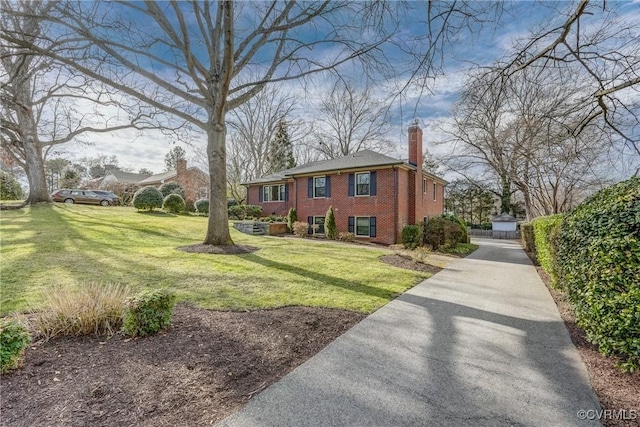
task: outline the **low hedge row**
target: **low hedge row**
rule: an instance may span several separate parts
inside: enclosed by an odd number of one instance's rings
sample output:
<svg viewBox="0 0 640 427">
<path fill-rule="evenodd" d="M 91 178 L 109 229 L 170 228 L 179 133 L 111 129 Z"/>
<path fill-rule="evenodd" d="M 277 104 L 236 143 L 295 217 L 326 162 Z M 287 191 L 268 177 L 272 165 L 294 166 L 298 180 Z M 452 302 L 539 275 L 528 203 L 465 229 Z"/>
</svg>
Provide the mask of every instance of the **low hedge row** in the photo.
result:
<svg viewBox="0 0 640 427">
<path fill-rule="evenodd" d="M 558 276 L 557 255 L 556 253 L 558 230 L 563 218 L 562 214 L 535 218 L 531 223 L 535 245 L 535 255 L 537 260 L 550 277 L 552 286 L 557 288 Z"/>
</svg>

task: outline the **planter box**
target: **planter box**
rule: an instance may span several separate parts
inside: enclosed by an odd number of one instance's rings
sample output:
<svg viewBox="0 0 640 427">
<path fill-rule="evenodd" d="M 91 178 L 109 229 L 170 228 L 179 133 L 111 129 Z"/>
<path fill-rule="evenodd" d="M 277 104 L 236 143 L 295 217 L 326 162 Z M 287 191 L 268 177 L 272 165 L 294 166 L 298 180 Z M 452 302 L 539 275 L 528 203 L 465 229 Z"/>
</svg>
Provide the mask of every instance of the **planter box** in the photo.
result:
<svg viewBox="0 0 640 427">
<path fill-rule="evenodd" d="M 272 223 L 249 221 L 243 221 L 241 222 L 235 222 L 234 227 L 240 231 L 246 234 L 257 235 L 282 235 L 287 234 L 287 223 L 281 222 L 276 223 Z"/>
</svg>

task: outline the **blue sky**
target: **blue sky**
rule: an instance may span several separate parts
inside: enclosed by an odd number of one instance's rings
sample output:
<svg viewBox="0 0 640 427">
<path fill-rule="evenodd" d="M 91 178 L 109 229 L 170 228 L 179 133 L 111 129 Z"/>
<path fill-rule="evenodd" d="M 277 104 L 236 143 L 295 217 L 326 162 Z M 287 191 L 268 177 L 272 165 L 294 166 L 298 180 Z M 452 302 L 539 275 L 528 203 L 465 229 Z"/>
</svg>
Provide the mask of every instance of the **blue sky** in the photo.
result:
<svg viewBox="0 0 640 427">
<path fill-rule="evenodd" d="M 416 88 L 409 89 L 391 105 L 392 128 L 389 138 L 397 143 L 397 157 L 406 157 L 406 127 L 415 117 L 421 122 L 425 131 L 425 146 L 432 152 L 439 153 L 444 147 L 431 145 L 429 141 L 439 139 L 433 123 L 447 119 L 449 109 L 461 90 L 466 72 L 475 65 L 488 65 L 509 53 L 514 40 L 527 34 L 528 30 L 559 17 L 556 8 L 571 7 L 572 3 L 543 3 L 527 1 L 505 3 L 498 25 L 493 18 L 481 26 L 475 26 L 473 34 L 462 32 L 454 35 L 443 54 L 443 74 L 430 81 L 429 91 L 421 91 Z M 173 141 L 158 132 L 137 133 L 133 131 L 123 131 L 113 134 L 96 136 L 92 146 L 69 144 L 65 147 L 65 157 L 95 156 L 99 154 L 116 155 L 120 160 L 120 165 L 137 170 L 144 167 L 158 173 L 164 169 L 164 156 L 171 149 Z M 413 2 L 414 13 L 410 13 L 401 25 L 400 42 L 415 43 L 424 33 L 424 19 L 426 8 L 425 2 Z M 318 97 L 330 88 L 315 85 L 312 93 L 301 93 L 301 86 L 295 83 L 286 83 L 288 90 L 300 93 L 296 111 L 298 116 L 308 121 L 313 119 L 318 103 Z M 403 79 L 412 71 L 408 66 L 396 80 L 377 85 L 376 95 L 383 99 L 395 95 L 394 88 L 404 85 Z M 607 2 L 607 6 L 616 8 L 621 14 L 640 14 L 640 3 L 636 1 Z M 192 144 L 202 146 L 205 140 L 194 140 Z M 397 51 L 390 47 L 388 52 L 390 56 L 397 55 Z M 307 34 L 316 32 L 310 29 Z"/>
</svg>

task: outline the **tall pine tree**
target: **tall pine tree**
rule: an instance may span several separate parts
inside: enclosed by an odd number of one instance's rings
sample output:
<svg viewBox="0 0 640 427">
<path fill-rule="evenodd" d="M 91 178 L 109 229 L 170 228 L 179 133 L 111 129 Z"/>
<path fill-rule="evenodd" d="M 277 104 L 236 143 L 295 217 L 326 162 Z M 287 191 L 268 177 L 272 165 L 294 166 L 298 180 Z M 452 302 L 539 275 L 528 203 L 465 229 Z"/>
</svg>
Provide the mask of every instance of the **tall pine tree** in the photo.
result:
<svg viewBox="0 0 640 427">
<path fill-rule="evenodd" d="M 286 121 L 283 119 L 278 122 L 275 136 L 270 145 L 268 155 L 269 173 L 274 173 L 283 170 L 291 168 L 296 166 L 296 162 L 293 153 L 293 148 L 288 133 Z"/>
</svg>

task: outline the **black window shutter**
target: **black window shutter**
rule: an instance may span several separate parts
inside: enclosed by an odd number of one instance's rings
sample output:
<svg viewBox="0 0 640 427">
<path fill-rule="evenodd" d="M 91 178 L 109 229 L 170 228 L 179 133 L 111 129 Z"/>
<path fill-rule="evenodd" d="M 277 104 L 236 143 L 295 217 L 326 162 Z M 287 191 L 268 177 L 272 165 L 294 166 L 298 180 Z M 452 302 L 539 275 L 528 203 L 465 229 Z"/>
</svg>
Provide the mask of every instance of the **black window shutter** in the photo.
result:
<svg viewBox="0 0 640 427">
<path fill-rule="evenodd" d="M 286 184 L 284 186 L 284 200 L 287 201 L 288 201 L 289 197 L 289 193 L 288 195 L 289 190 L 289 186 L 290 185 Z"/>
<path fill-rule="evenodd" d="M 331 178 L 330 176 L 326 176 L 325 181 L 325 197 L 329 198 L 330 196 L 331 198 Z"/>
<path fill-rule="evenodd" d="M 259 189 L 259 202 L 263 202 L 264 196 L 263 198 L 264 190 L 264 186 L 260 186 Z"/>
<path fill-rule="evenodd" d="M 377 184 L 376 173 L 377 172 L 373 171 L 371 172 L 370 173 L 370 194 L 371 196 L 375 196 L 377 193 Z"/>
<path fill-rule="evenodd" d="M 354 225 L 355 219 L 353 216 L 349 216 L 351 217 L 348 217 L 348 232 L 353 233 L 354 233 Z"/>
<path fill-rule="evenodd" d="M 312 223 L 313 225 L 313 216 L 308 216 L 308 223 L 309 225 L 308 230 L 308 234 L 313 234 Z"/>
<path fill-rule="evenodd" d="M 311 177 L 309 178 L 308 179 L 308 198 L 313 198 L 313 178 Z"/>
<path fill-rule="evenodd" d="M 348 196 L 354 196 L 355 194 L 355 178 L 354 174 L 349 174 L 348 181 Z"/>
<path fill-rule="evenodd" d="M 376 217 L 370 217 L 370 237 L 376 237 Z"/>
</svg>

